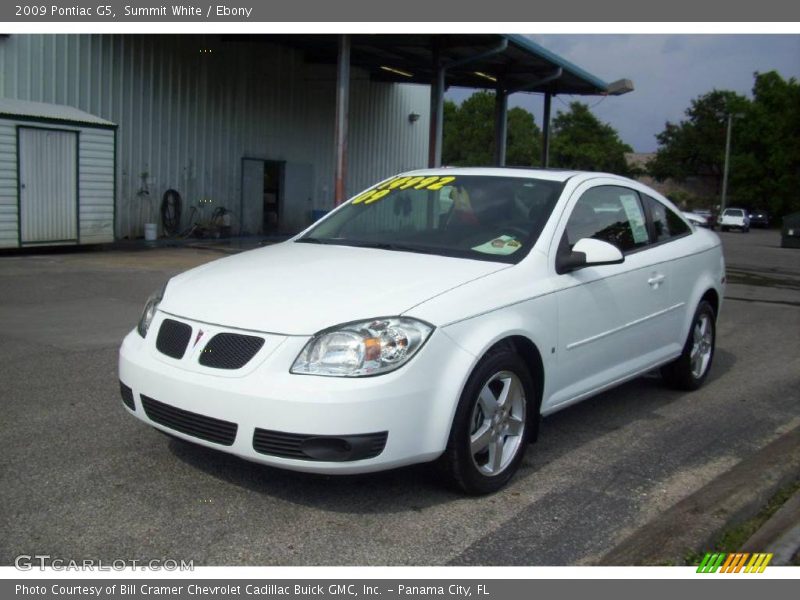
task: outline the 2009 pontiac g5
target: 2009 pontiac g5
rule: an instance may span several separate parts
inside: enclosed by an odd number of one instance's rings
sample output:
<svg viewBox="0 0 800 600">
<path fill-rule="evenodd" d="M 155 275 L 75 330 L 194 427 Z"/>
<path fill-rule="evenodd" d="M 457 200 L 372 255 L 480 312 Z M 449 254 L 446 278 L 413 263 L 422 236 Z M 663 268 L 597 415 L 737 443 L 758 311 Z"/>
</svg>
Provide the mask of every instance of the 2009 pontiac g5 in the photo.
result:
<svg viewBox="0 0 800 600">
<path fill-rule="evenodd" d="M 711 230 L 695 229 L 667 199 L 640 183 L 612 175 L 568 171 L 460 168 L 416 171 L 392 177 L 358 195 L 297 236 L 285 242 L 212 262 L 174 277 L 148 300 L 138 326 L 126 337 L 120 350 L 119 373 L 124 404 L 132 415 L 174 436 L 272 466 L 321 473 L 358 473 L 438 460 L 456 485 L 472 495 L 496 491 L 512 477 L 537 433 L 539 418 L 659 367 L 666 383 L 687 390 L 697 389 L 707 377 L 714 356 L 715 328 L 726 279 L 719 239 Z"/>
</svg>

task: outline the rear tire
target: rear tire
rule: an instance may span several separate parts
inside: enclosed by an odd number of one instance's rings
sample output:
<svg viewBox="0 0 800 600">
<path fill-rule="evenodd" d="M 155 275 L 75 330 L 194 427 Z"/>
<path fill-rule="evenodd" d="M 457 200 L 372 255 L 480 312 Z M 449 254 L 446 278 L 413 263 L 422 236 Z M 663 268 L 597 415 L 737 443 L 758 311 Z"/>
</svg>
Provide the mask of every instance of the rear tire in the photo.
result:
<svg viewBox="0 0 800 600">
<path fill-rule="evenodd" d="M 716 316 L 712 306 L 704 299 L 697 307 L 681 356 L 677 359 L 661 368 L 662 377 L 666 384 L 676 389 L 692 391 L 700 388 L 704 382 L 710 370 L 715 352 L 716 330 Z"/>
<path fill-rule="evenodd" d="M 510 348 L 503 347 L 492 351 L 479 362 L 470 376 L 460 398 L 446 449 L 440 461 L 446 476 L 460 489 L 470 495 L 483 495 L 498 491 L 513 477 L 524 457 L 532 427 L 531 408 L 538 409 L 538 403 L 534 401 L 536 392 L 531 375 L 522 358 Z"/>
</svg>

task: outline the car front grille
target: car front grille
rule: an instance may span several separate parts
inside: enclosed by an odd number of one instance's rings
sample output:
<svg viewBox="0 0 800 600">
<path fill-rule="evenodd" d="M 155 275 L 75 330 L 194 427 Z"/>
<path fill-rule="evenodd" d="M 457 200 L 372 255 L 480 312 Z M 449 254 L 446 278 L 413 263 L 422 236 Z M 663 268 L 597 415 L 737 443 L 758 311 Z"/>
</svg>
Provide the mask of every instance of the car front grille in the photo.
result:
<svg viewBox="0 0 800 600">
<path fill-rule="evenodd" d="M 341 462 L 368 459 L 379 455 L 384 450 L 389 432 L 382 432 L 366 434 L 331 436 L 323 436 L 311 434 L 296 434 L 256 428 L 253 437 L 253 448 L 260 453 L 285 458 L 322 461 Z"/>
<path fill-rule="evenodd" d="M 183 357 L 191 336 L 192 328 L 187 324 L 171 319 L 165 319 L 161 325 L 156 342 L 156 347 L 161 353 L 176 359 L 180 359 Z"/>
<path fill-rule="evenodd" d="M 120 381 L 119 383 L 120 387 L 120 392 L 123 402 L 130 410 L 135 411 L 135 405 L 133 393 L 132 389 L 124 384 Z"/>
<path fill-rule="evenodd" d="M 249 362 L 264 345 L 264 339 L 260 337 L 230 333 L 218 333 L 207 343 L 200 356 L 199 361 L 201 365 L 219 369 L 239 369 Z"/>
<path fill-rule="evenodd" d="M 230 422 L 202 415 L 181 409 L 165 404 L 142 394 L 140 397 L 147 417 L 154 422 L 179 432 L 205 440 L 228 446 L 232 445 L 235 439 L 238 428 L 237 424 Z"/>
</svg>

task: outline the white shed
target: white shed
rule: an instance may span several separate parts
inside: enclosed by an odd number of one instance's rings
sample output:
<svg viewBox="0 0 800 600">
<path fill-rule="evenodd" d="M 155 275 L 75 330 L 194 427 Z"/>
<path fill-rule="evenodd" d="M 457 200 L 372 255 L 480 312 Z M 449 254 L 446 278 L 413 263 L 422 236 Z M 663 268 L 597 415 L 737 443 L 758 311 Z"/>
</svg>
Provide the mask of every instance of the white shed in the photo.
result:
<svg viewBox="0 0 800 600">
<path fill-rule="evenodd" d="M 114 241 L 116 179 L 116 124 L 70 106 L 0 98 L 0 248 L 104 243 Z"/>
</svg>

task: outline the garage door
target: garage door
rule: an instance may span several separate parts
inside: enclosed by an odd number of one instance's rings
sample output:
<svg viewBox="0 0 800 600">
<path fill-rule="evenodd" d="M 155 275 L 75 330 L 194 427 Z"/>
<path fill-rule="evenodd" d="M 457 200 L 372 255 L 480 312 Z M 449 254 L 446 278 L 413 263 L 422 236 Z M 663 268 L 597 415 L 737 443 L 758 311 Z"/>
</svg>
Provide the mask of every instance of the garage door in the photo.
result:
<svg viewBox="0 0 800 600">
<path fill-rule="evenodd" d="M 33 128 L 19 128 L 20 207 L 20 231 L 22 244 L 67 241 L 77 241 L 77 132 Z"/>
</svg>

